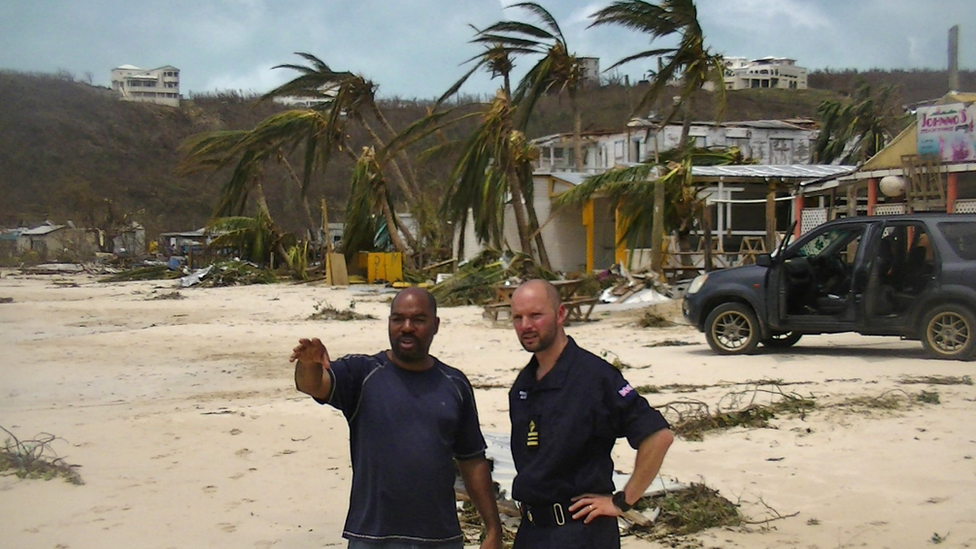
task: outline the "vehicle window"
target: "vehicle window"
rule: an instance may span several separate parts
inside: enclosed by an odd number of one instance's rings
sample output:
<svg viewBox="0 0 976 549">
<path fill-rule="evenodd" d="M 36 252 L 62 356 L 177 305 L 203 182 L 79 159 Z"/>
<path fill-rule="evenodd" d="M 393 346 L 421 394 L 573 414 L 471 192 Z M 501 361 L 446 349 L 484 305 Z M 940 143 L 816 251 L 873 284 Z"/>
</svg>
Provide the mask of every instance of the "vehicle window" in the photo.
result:
<svg viewBox="0 0 976 549">
<path fill-rule="evenodd" d="M 817 236 L 800 247 L 795 256 L 813 258 L 825 253 L 834 254 L 840 254 L 849 263 L 853 261 L 857 248 L 857 242 L 863 231 L 863 227 L 851 227 L 847 228 L 837 228 L 831 229 Z M 848 243 L 855 244 L 847 247 Z M 843 246 L 847 248 L 839 249 Z"/>
<path fill-rule="evenodd" d="M 976 260 L 976 224 L 964 222 L 943 222 L 938 224 L 938 228 L 956 254 L 961 258 L 968 260 Z"/>
</svg>

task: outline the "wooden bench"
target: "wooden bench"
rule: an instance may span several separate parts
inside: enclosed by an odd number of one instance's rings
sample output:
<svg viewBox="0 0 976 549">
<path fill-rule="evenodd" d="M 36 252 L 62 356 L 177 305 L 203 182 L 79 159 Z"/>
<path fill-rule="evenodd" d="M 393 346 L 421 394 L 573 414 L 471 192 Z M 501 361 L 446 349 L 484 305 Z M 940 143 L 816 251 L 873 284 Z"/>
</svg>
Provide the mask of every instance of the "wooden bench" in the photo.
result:
<svg viewBox="0 0 976 549">
<path fill-rule="evenodd" d="M 598 297 L 575 297 L 568 300 L 563 303 L 567 312 L 567 319 L 583 322 L 588 321 L 592 310 L 599 301 Z M 586 307 L 585 312 L 582 308 Z"/>
<path fill-rule="evenodd" d="M 483 317 L 491 319 L 496 324 L 499 320 L 499 314 L 504 312 L 507 316 L 507 320 L 511 318 L 511 306 L 510 302 L 495 302 L 484 305 Z"/>
</svg>

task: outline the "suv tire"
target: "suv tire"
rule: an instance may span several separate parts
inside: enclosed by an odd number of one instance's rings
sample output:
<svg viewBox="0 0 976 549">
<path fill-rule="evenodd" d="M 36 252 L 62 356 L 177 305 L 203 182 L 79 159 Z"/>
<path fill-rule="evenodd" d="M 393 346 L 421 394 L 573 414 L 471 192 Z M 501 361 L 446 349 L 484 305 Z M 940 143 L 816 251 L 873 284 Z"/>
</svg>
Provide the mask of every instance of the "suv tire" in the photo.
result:
<svg viewBox="0 0 976 549">
<path fill-rule="evenodd" d="M 791 347 L 797 343 L 801 338 L 803 334 L 795 331 L 789 331 L 774 334 L 769 338 L 762 341 L 764 346 L 771 349 L 786 349 Z"/>
<path fill-rule="evenodd" d="M 922 319 L 920 338 L 924 349 L 931 357 L 943 359 L 969 360 L 973 354 L 976 341 L 976 319 L 968 308 L 952 304 L 944 304 L 931 308 Z"/>
<path fill-rule="evenodd" d="M 715 308 L 707 317 L 705 323 L 705 333 L 707 341 L 712 350 L 722 355 L 743 355 L 753 353 L 758 345 L 761 337 L 758 320 L 750 307 L 739 303 L 726 303 Z"/>
</svg>

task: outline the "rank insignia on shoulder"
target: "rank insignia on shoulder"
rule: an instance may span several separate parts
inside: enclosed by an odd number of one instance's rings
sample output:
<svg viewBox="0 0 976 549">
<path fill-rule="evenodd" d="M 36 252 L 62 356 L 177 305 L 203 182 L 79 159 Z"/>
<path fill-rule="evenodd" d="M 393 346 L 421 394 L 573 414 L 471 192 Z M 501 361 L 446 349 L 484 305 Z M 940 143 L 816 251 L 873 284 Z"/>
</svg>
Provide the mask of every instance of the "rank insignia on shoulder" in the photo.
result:
<svg viewBox="0 0 976 549">
<path fill-rule="evenodd" d="M 522 400 L 526 400 L 528 396 L 528 392 L 523 390 L 520 390 L 519 393 L 519 399 Z"/>
<path fill-rule="evenodd" d="M 629 383 L 625 385 L 625 386 L 618 390 L 618 394 L 622 397 L 626 397 L 633 392 L 635 391 Z"/>
<path fill-rule="evenodd" d="M 535 420 L 530 420 L 528 426 L 528 430 L 526 440 L 526 446 L 532 448 L 539 446 L 539 436 L 538 425 Z"/>
</svg>

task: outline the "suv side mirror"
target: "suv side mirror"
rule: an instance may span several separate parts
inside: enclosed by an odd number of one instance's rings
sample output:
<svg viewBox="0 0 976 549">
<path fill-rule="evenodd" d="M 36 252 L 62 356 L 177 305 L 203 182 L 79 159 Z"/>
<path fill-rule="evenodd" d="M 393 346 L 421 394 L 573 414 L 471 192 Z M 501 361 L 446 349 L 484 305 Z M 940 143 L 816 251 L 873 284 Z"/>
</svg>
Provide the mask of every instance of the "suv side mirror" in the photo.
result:
<svg viewBox="0 0 976 549">
<path fill-rule="evenodd" d="M 764 253 L 757 256 L 754 263 L 758 266 L 767 267 L 771 267 L 773 262 L 772 261 L 771 255 L 767 253 Z"/>
</svg>

